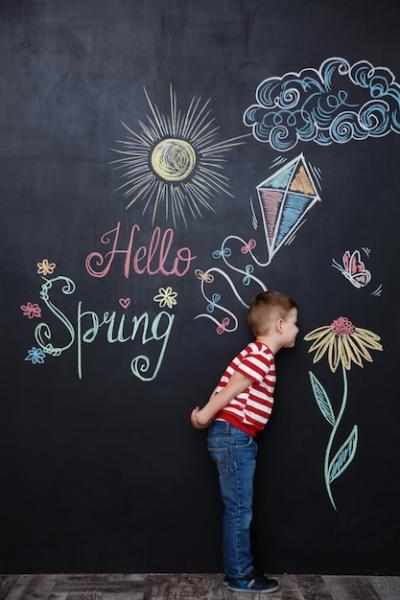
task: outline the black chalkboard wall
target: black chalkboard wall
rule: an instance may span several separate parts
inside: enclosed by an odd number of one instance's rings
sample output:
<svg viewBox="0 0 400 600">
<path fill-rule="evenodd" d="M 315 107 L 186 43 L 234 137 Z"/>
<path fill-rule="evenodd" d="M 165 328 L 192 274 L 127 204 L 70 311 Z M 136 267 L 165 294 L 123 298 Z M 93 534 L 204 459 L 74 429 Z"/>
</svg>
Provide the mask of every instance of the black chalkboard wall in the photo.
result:
<svg viewBox="0 0 400 600">
<path fill-rule="evenodd" d="M 400 73 L 397 2 L 226 1 L 14 1 L 0 3 L 1 76 L 2 334 L 0 572 L 196 572 L 221 570 L 221 505 L 216 470 L 206 451 L 206 432 L 190 427 L 191 408 L 206 402 L 227 362 L 247 343 L 246 306 L 257 291 L 271 287 L 291 294 L 299 303 L 301 332 L 296 347 L 277 355 L 278 383 L 273 417 L 259 438 L 259 456 L 255 483 L 254 549 L 261 566 L 270 572 L 399 574 L 399 407 L 397 385 L 399 351 L 398 272 Z"/>
</svg>

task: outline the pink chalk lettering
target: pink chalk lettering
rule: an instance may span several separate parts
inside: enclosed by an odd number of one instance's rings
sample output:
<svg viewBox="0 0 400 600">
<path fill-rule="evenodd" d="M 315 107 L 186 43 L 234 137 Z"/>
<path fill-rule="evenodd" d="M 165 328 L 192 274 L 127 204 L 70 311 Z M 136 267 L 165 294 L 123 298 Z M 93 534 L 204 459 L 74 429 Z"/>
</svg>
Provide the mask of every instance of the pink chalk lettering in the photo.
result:
<svg viewBox="0 0 400 600">
<path fill-rule="evenodd" d="M 132 272 L 139 275 L 145 274 L 154 275 L 161 273 L 167 276 L 174 275 L 178 277 L 184 276 L 190 269 L 191 264 L 197 257 L 192 255 L 191 250 L 187 247 L 180 248 L 174 253 L 171 249 L 174 237 L 174 231 L 168 227 L 162 234 L 160 227 L 156 227 L 153 232 L 148 246 L 142 245 L 133 250 L 140 227 L 136 224 L 132 226 L 128 244 L 125 248 L 119 247 L 120 223 L 118 222 L 115 228 L 103 234 L 100 239 L 102 244 L 107 245 L 112 244 L 112 248 L 104 254 L 95 251 L 88 254 L 85 261 L 86 270 L 92 277 L 103 278 L 108 274 L 114 262 L 114 258 L 118 255 L 124 256 L 123 274 L 127 279 Z"/>
</svg>

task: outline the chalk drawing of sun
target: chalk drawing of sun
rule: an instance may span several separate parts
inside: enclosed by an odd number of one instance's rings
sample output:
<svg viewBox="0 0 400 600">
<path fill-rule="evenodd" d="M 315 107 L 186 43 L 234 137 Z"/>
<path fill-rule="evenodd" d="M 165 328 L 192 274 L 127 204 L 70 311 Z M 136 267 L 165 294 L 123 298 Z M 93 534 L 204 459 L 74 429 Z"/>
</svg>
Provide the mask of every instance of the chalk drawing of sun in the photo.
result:
<svg viewBox="0 0 400 600">
<path fill-rule="evenodd" d="M 138 121 L 140 129 L 137 133 L 121 121 L 127 131 L 126 140 L 115 140 L 121 147 L 111 149 L 124 157 L 111 162 L 124 172 L 120 175 L 125 181 L 117 190 L 124 190 L 124 195 L 129 201 L 125 208 L 128 209 L 140 202 L 143 207 L 142 217 L 147 210 L 151 211 L 153 224 L 161 211 L 167 221 L 172 220 L 175 227 L 181 219 L 187 228 L 187 216 L 198 218 L 204 209 L 215 212 L 212 202 L 215 195 L 221 193 L 234 197 L 229 190 L 229 180 L 223 173 L 223 165 L 227 160 L 225 155 L 236 146 L 243 144 L 248 134 L 218 142 L 218 127 L 214 124 L 215 118 L 211 118 L 210 99 L 204 101 L 200 98 L 193 97 L 186 111 L 178 110 L 176 95 L 170 85 L 170 116 L 163 115 L 150 99 L 144 87 L 144 91 L 151 113 L 146 116 L 147 122 Z"/>
</svg>

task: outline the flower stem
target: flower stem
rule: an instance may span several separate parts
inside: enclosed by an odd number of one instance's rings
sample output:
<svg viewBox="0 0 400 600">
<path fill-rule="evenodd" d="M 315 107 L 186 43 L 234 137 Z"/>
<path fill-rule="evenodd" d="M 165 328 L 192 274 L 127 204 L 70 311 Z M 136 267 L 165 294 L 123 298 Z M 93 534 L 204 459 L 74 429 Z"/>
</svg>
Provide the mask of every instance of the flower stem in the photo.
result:
<svg viewBox="0 0 400 600">
<path fill-rule="evenodd" d="M 329 478 L 329 457 L 333 441 L 337 430 L 341 420 L 346 406 L 347 396 L 347 380 L 346 371 L 344 367 L 343 362 L 341 360 L 344 387 L 343 394 L 341 409 L 337 418 L 334 426 L 330 435 L 328 443 L 325 454 L 324 472 L 325 482 L 328 494 L 332 504 L 335 510 L 337 510 L 332 494 L 330 487 Z"/>
</svg>

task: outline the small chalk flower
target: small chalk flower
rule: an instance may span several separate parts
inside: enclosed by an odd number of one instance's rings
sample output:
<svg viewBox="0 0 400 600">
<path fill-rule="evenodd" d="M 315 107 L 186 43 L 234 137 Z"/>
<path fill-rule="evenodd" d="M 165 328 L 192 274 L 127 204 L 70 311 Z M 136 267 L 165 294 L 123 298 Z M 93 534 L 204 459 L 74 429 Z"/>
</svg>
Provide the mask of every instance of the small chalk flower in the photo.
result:
<svg viewBox="0 0 400 600">
<path fill-rule="evenodd" d="M 157 291 L 160 293 L 153 298 L 155 302 L 159 303 L 160 309 L 166 306 L 171 309 L 175 305 L 177 304 L 176 298 L 178 294 L 173 291 L 171 287 L 161 288 Z"/>
<path fill-rule="evenodd" d="M 56 263 L 52 262 L 51 264 L 48 259 L 43 259 L 43 261 L 37 263 L 37 267 L 38 267 L 37 273 L 41 275 L 46 275 L 51 274 L 53 273 L 55 268 L 56 268 Z"/>
<path fill-rule="evenodd" d="M 45 359 L 45 354 L 40 348 L 32 347 L 29 351 L 28 349 L 28 354 L 26 358 L 25 357 L 25 361 L 29 361 L 33 364 L 43 364 Z"/>
<path fill-rule="evenodd" d="M 38 304 L 32 304 L 31 302 L 27 302 L 26 305 L 21 305 L 20 307 L 23 313 L 23 316 L 27 316 L 30 320 L 31 319 L 35 317 L 40 318 L 41 316 L 41 309 Z"/>
</svg>

